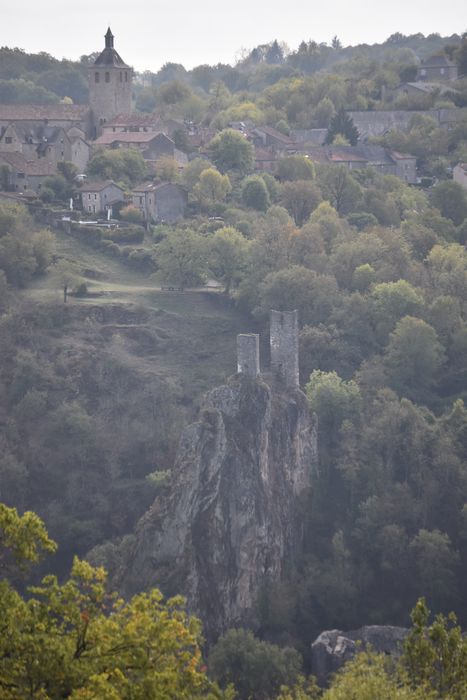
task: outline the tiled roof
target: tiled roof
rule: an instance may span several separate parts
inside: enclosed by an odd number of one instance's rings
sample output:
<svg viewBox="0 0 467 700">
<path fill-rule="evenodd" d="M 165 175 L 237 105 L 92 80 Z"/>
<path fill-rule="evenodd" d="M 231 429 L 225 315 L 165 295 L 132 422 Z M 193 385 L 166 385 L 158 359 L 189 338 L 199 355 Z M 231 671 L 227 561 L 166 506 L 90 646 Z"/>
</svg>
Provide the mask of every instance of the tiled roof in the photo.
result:
<svg viewBox="0 0 467 700">
<path fill-rule="evenodd" d="M 426 59 L 421 63 L 422 67 L 439 67 L 454 66 L 455 64 L 451 61 L 443 53 L 438 55 L 434 55 Z"/>
<path fill-rule="evenodd" d="M 414 155 L 406 153 L 402 153 L 395 151 L 390 151 L 390 155 L 392 159 L 399 160 L 410 159 L 414 159 L 416 158 Z"/>
<path fill-rule="evenodd" d="M 160 116 L 152 114 L 119 114 L 107 122 L 104 126 L 105 129 L 112 127 L 151 126 L 162 124 Z"/>
<path fill-rule="evenodd" d="M 265 126 L 261 126 L 254 129 L 254 133 L 263 133 L 272 137 L 284 143 L 284 144 L 288 144 L 293 143 L 293 140 L 288 136 L 271 127 Z"/>
<path fill-rule="evenodd" d="M 22 153 L 16 152 L 0 152 L 0 161 L 7 164 L 17 172 L 25 173 L 26 175 L 35 176 L 46 176 L 54 174 L 56 171 L 54 165 L 45 159 L 27 160 Z"/>
<path fill-rule="evenodd" d="M 125 191 L 121 187 L 111 180 L 102 181 L 90 182 L 83 185 L 80 191 L 81 193 L 94 192 L 100 192 L 109 186 L 114 185 L 112 186 L 118 187 L 121 191 Z"/>
<path fill-rule="evenodd" d="M 76 121 L 83 120 L 87 115 L 89 111 L 89 106 L 85 105 L 71 105 L 65 104 L 43 105 L 0 104 L 0 120 L 4 121 L 27 120 L 31 121 L 44 120 L 63 120 Z"/>
<path fill-rule="evenodd" d="M 170 141 L 169 138 L 160 132 L 115 132 L 117 133 L 110 132 L 106 132 L 93 143 L 97 146 L 102 145 L 110 145 L 117 142 L 126 143 L 147 143 L 160 136 L 161 136 Z"/>
</svg>

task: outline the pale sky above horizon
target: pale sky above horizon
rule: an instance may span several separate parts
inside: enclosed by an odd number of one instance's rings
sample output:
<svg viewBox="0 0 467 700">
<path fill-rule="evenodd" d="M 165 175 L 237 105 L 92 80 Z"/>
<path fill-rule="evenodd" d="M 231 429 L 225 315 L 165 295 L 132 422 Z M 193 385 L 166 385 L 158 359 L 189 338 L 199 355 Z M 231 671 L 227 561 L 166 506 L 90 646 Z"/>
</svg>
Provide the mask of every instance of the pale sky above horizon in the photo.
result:
<svg viewBox="0 0 467 700">
<path fill-rule="evenodd" d="M 467 31 L 467 3 L 463 0 L 451 0 L 446 6 L 433 0 L 352 0 L 339 0 L 319 2 L 311 0 L 294 0 L 251 3 L 246 0 L 224 3 L 214 0 L 199 0 L 152 3 L 148 0 L 123 1 L 119 0 L 49 0 L 46 4 L 30 0 L 20 3 L 4 2 L 0 27 L 0 46 L 19 47 L 28 52 L 44 51 L 58 58 L 78 59 L 82 55 L 103 49 L 105 32 L 109 24 L 115 37 L 115 47 L 125 61 L 139 71 L 148 70 L 156 72 L 166 62 L 181 63 L 188 69 L 201 64 L 234 63 L 243 50 L 249 50 L 277 38 L 294 50 L 303 39 L 329 43 L 336 34 L 344 46 L 362 43 L 380 43 L 394 32 L 450 35 Z"/>
</svg>

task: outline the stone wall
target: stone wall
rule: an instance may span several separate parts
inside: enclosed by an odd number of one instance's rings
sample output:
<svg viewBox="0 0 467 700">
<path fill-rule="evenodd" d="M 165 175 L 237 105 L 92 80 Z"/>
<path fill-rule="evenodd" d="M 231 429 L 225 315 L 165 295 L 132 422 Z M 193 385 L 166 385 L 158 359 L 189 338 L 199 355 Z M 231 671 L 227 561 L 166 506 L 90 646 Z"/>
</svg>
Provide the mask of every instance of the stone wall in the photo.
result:
<svg viewBox="0 0 467 700">
<path fill-rule="evenodd" d="M 237 337 L 237 371 L 253 378 L 255 378 L 260 372 L 259 345 L 259 335 L 255 334 L 239 334 Z"/>
<path fill-rule="evenodd" d="M 270 335 L 271 367 L 274 373 L 285 382 L 286 386 L 290 387 L 299 386 L 298 340 L 298 316 L 297 311 L 281 312 L 272 310 L 270 318 Z"/>
</svg>

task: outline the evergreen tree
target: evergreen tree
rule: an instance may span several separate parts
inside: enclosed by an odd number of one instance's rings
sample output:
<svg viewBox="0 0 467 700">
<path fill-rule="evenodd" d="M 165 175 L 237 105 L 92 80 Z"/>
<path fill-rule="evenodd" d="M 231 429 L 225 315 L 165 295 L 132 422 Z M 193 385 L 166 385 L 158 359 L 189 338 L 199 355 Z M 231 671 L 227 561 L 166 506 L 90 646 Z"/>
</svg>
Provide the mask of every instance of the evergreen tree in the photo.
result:
<svg viewBox="0 0 467 700">
<path fill-rule="evenodd" d="M 352 118 L 346 112 L 344 108 L 340 108 L 336 114 L 332 119 L 326 136 L 325 143 L 328 144 L 332 144 L 336 136 L 340 134 L 346 138 L 349 143 L 353 146 L 357 144 L 359 136 L 359 133 L 353 122 Z"/>
</svg>

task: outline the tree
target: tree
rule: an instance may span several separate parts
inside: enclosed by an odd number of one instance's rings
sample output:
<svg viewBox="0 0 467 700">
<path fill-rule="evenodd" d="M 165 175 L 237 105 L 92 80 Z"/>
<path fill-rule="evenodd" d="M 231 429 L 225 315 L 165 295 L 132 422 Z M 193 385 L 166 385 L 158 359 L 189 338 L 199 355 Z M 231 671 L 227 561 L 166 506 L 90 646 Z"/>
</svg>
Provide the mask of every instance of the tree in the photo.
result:
<svg viewBox="0 0 467 700">
<path fill-rule="evenodd" d="M 240 279 L 242 273 L 246 262 L 247 253 L 250 246 L 250 242 L 246 240 L 242 234 L 234 228 L 230 227 L 226 227 L 217 230 L 212 239 L 210 245 L 210 267 L 215 276 L 223 282 L 226 294 L 230 292 L 233 283 Z"/>
<path fill-rule="evenodd" d="M 281 310 L 292 310 L 297 309 L 301 323 L 312 324 L 316 325 L 326 320 L 335 304 L 337 304 L 339 297 L 337 285 L 333 277 L 319 274 L 314 271 L 298 265 L 293 265 L 288 268 L 270 273 L 266 276 L 260 286 L 261 309 L 266 313 L 270 308 Z"/>
<path fill-rule="evenodd" d="M 405 280 L 399 280 L 395 282 L 382 283 L 374 286 L 371 292 L 371 307 L 377 335 L 382 342 L 386 342 L 388 334 L 394 327 L 396 322 L 404 316 L 412 315 L 420 311 L 423 307 L 423 298 L 418 290 Z"/>
<path fill-rule="evenodd" d="M 117 150 L 102 150 L 97 152 L 90 160 L 87 167 L 87 171 L 90 176 L 103 179 L 110 179 L 122 182 L 129 186 L 133 185 L 144 180 L 147 174 L 147 165 L 141 153 L 134 149 L 119 149 Z"/>
<path fill-rule="evenodd" d="M 310 159 L 303 156 L 294 155 L 282 158 L 278 160 L 275 174 L 281 182 L 299 180 L 313 180 L 315 177 L 315 171 L 313 163 Z"/>
<path fill-rule="evenodd" d="M 334 371 L 326 372 L 314 369 L 306 386 L 306 392 L 312 408 L 317 413 L 319 420 L 320 432 L 331 437 L 337 438 L 337 432 L 343 421 L 357 415 L 361 408 L 361 399 L 359 387 L 353 380 L 345 381 Z"/>
<path fill-rule="evenodd" d="M 222 695 L 206 677 L 202 669 L 199 622 L 184 612 L 181 597 L 165 601 L 157 589 L 136 596 L 127 603 L 106 589 L 106 571 L 75 558 L 70 577 L 64 584 L 59 584 L 55 576 L 46 576 L 40 586 L 30 587 L 28 598 L 24 598 L 6 581 L 0 581 L 0 613 L 2 621 L 2 634 L 0 638 L 0 692 L 3 700 L 15 700 L 28 697 L 32 700 L 49 700 L 66 697 L 72 700 L 140 700 L 159 697 L 169 700 L 199 698 L 221 699 Z M 1 506 L 0 511 L 0 533 L 3 546 L 9 546 L 19 561 L 36 561 L 42 550 L 53 551 L 56 546 L 48 537 L 42 522 L 36 515 L 27 512 L 20 518 L 15 511 Z"/>
<path fill-rule="evenodd" d="M 218 169 L 223 173 L 230 170 L 237 171 L 243 175 L 249 173 L 253 168 L 254 159 L 252 146 L 241 133 L 232 129 L 225 129 L 212 139 L 208 147 L 212 160 Z"/>
<path fill-rule="evenodd" d="M 187 164 L 181 175 L 181 182 L 184 187 L 186 187 L 189 192 L 191 192 L 199 180 L 201 173 L 205 170 L 212 168 L 212 164 L 207 160 L 203 158 L 195 158 Z"/>
<path fill-rule="evenodd" d="M 156 166 L 156 177 L 163 181 L 170 182 L 177 182 L 179 173 L 178 165 L 174 158 L 168 156 L 164 156 L 157 161 Z"/>
<path fill-rule="evenodd" d="M 231 189 L 230 181 L 228 175 L 222 175 L 219 171 L 212 167 L 202 171 L 199 177 L 198 183 L 193 188 L 193 193 L 200 205 L 208 210 L 215 205 L 224 202 Z"/>
<path fill-rule="evenodd" d="M 425 593 L 432 605 L 436 606 L 436 609 L 447 609 L 456 598 L 456 578 L 455 571 L 459 563 L 459 556 L 453 549 L 449 536 L 437 530 L 430 531 L 422 528 L 410 543 L 409 550 L 414 567 L 414 579 L 417 585 L 417 590 Z"/>
<path fill-rule="evenodd" d="M 187 286 L 200 284 L 206 269 L 206 241 L 200 235 L 188 230 L 173 230 L 157 246 L 156 258 L 163 280 L 167 283 L 183 288 Z"/>
<path fill-rule="evenodd" d="M 433 328 L 423 320 L 410 316 L 406 316 L 397 323 L 395 330 L 391 333 L 384 357 L 384 364 L 386 368 L 392 385 L 407 396 L 414 397 L 424 395 L 429 391 L 434 380 L 435 375 L 443 360 L 443 349 Z"/>
<path fill-rule="evenodd" d="M 250 631 L 239 629 L 232 629 L 219 639 L 210 652 L 208 659 L 208 667 L 211 675 L 223 688 L 232 683 L 237 692 L 239 700 L 268 700 L 278 692 L 281 685 L 293 683 L 297 679 L 301 665 L 301 658 L 298 652 L 290 648 L 282 649 L 275 645 L 256 639 Z"/>
<path fill-rule="evenodd" d="M 265 183 L 264 179 L 259 176 L 254 175 L 245 179 L 242 186 L 242 200 L 245 205 L 246 206 L 256 210 L 266 212 L 271 203 L 268 190 Z"/>
<path fill-rule="evenodd" d="M 362 194 L 361 187 L 348 171 L 346 167 L 341 165 L 322 168 L 320 174 L 319 181 L 324 199 L 327 199 L 340 215 L 344 215 L 356 209 Z"/>
<path fill-rule="evenodd" d="M 61 259 L 56 264 L 53 269 L 53 276 L 57 284 L 63 291 L 63 300 L 65 304 L 68 299 L 69 289 L 76 287 L 82 282 L 82 279 L 74 265 L 68 261 Z"/>
<path fill-rule="evenodd" d="M 359 133 L 355 126 L 351 117 L 342 107 L 331 120 L 326 137 L 325 142 L 327 144 L 332 144 L 338 134 L 339 134 L 346 138 L 350 145 L 354 146 L 358 143 Z"/>
<path fill-rule="evenodd" d="M 453 221 L 456 226 L 460 226 L 467 217 L 467 193 L 461 185 L 453 181 L 446 181 L 437 184 L 433 190 L 431 198 L 432 203 L 438 208 L 443 216 Z"/>
<path fill-rule="evenodd" d="M 49 537 L 43 522 L 35 513 L 27 511 L 21 517 L 15 508 L 10 508 L 0 502 L 0 567 L 1 579 L 9 572 L 13 563 L 23 569 L 30 564 L 39 562 L 46 554 L 55 552 L 56 544 Z"/>
<path fill-rule="evenodd" d="M 321 200 L 321 193 L 317 186 L 313 183 L 306 180 L 299 180 L 291 182 L 285 182 L 281 188 L 281 203 L 293 217 L 297 226 L 301 227 L 307 220 L 319 204 Z"/>
<path fill-rule="evenodd" d="M 412 627 L 404 643 L 404 651 L 401 661 L 401 665 L 407 672 L 410 684 L 414 688 L 419 688 L 428 693 L 432 693 L 437 698 L 447 698 L 454 700 L 462 700 L 466 697 L 467 685 L 467 639 L 463 636 L 455 615 L 451 613 L 446 617 L 439 613 L 429 625 L 430 612 L 423 597 L 417 603 L 411 613 Z"/>
</svg>

